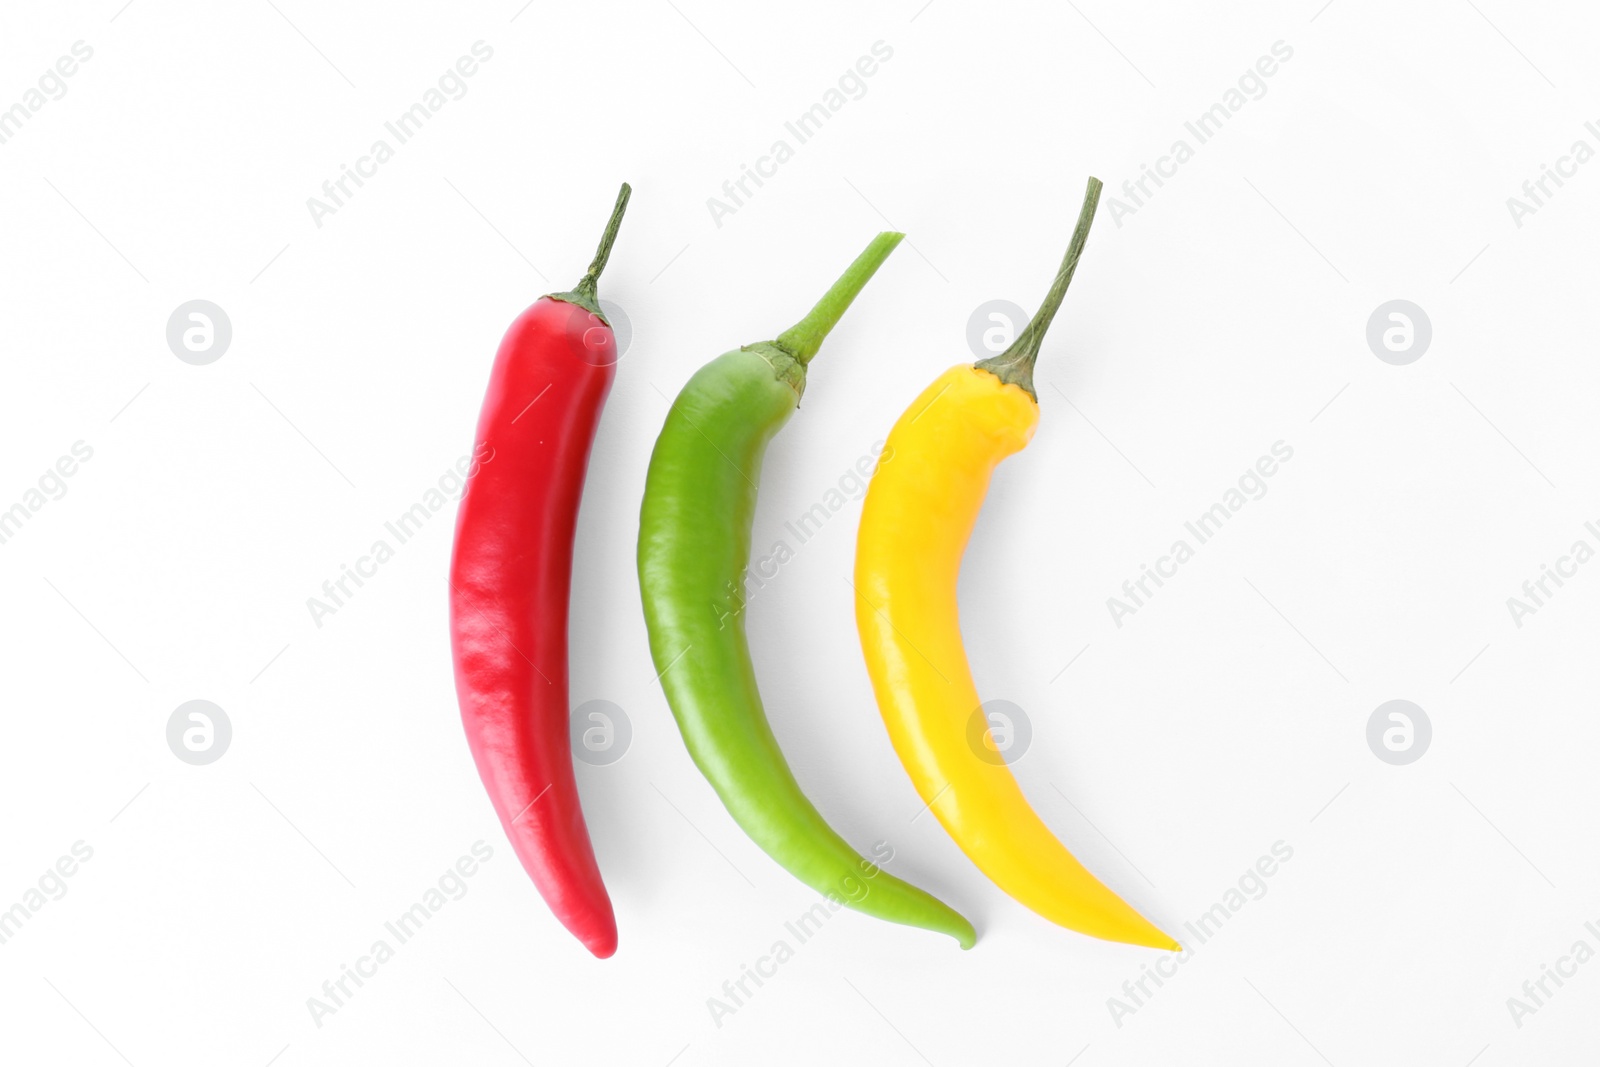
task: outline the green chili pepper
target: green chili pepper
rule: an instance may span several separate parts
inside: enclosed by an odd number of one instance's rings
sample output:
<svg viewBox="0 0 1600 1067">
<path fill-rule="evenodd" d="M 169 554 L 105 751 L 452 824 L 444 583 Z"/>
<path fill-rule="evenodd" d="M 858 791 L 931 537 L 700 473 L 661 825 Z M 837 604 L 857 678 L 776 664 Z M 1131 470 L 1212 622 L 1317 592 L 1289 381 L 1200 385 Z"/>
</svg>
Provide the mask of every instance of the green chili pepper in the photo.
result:
<svg viewBox="0 0 1600 1067">
<path fill-rule="evenodd" d="M 876 868 L 832 829 L 802 791 L 783 756 L 765 715 L 745 634 L 744 588 L 761 465 L 768 444 L 799 404 L 808 363 L 858 293 L 902 239 L 902 233 L 881 233 L 801 322 L 775 339 L 728 352 L 699 369 L 674 401 L 652 454 L 642 507 L 638 565 L 651 651 L 666 695 L 691 756 L 741 828 L 780 865 L 832 901 L 886 920 L 947 933 L 968 949 L 977 939 L 970 922 L 931 895 Z"/>
</svg>

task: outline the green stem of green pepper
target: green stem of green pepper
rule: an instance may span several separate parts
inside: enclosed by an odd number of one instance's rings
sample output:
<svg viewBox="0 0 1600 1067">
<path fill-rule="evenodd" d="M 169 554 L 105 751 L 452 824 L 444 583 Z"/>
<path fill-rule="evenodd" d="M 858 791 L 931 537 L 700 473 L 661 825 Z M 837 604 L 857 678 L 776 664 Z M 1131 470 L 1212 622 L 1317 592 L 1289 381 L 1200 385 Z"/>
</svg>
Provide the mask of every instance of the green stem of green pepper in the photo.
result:
<svg viewBox="0 0 1600 1067">
<path fill-rule="evenodd" d="M 833 327 L 837 324 L 858 294 L 903 239 L 904 233 L 884 232 L 878 235 L 801 321 L 780 335 L 774 342 L 786 351 L 802 366 L 808 365 Z"/>
<path fill-rule="evenodd" d="M 808 362 L 851 301 L 901 238 L 897 233 L 880 235 L 802 322 L 776 339 L 728 352 L 698 370 L 673 403 L 652 454 L 642 506 L 638 559 L 641 591 L 652 656 L 664 691 L 691 757 L 737 823 L 773 859 L 836 906 L 846 906 L 883 919 L 946 933 L 968 948 L 977 938 L 969 921 L 926 892 L 887 873 L 855 851 L 828 823 L 806 796 L 787 763 L 766 717 L 745 632 L 746 586 L 759 479 L 767 445 L 797 408 Z"/>
</svg>

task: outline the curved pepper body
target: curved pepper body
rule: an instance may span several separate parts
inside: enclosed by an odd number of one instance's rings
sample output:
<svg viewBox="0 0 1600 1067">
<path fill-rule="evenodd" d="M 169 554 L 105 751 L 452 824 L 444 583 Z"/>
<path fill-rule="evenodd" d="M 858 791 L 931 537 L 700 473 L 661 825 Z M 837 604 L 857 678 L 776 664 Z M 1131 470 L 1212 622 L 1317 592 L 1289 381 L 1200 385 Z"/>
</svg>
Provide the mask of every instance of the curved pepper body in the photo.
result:
<svg viewBox="0 0 1600 1067">
<path fill-rule="evenodd" d="M 460 504 L 451 570 L 451 633 L 462 718 L 472 754 L 498 817 L 519 859 L 556 916 L 597 958 L 611 956 L 618 942 L 615 920 L 581 812 L 570 746 L 567 625 L 576 522 L 592 441 L 615 374 L 616 348 L 612 331 L 601 319 L 573 303 L 544 296 L 523 313 L 506 333 L 497 354 L 476 432 L 475 470 Z"/>
<path fill-rule="evenodd" d="M 957 584 L 962 558 L 997 463 L 1029 443 L 1039 419 L 1037 402 L 1022 389 L 968 363 L 947 370 L 904 412 L 886 441 L 886 457 L 869 484 L 860 526 L 855 573 L 857 623 L 869 672 L 890 737 L 919 794 L 958 845 L 991 880 L 1022 904 L 1059 925 L 1104 939 L 1167 949 L 1180 947 L 1087 871 L 1033 811 L 1008 766 L 979 757 L 969 743 L 969 725 L 981 706 L 963 645 L 958 617 Z"/>
<path fill-rule="evenodd" d="M 641 516 L 638 566 L 651 650 L 663 687 L 690 754 L 737 823 L 754 842 L 804 883 L 838 903 L 886 920 L 947 933 L 969 948 L 976 932 L 964 918 L 927 893 L 876 868 L 838 835 L 804 794 L 780 750 L 765 714 L 745 634 L 744 585 L 762 463 L 768 443 L 794 411 L 800 396 L 791 381 L 796 369 L 782 354 L 744 349 L 725 354 L 697 371 L 674 402 L 651 458 Z"/>
</svg>

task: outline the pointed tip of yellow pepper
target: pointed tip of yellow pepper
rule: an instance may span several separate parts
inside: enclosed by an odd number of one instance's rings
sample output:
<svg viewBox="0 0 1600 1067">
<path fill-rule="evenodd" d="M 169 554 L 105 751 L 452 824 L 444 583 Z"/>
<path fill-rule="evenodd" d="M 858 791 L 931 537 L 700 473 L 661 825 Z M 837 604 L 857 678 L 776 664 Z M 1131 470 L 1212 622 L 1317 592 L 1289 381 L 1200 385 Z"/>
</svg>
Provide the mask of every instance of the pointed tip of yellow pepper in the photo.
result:
<svg viewBox="0 0 1600 1067">
<path fill-rule="evenodd" d="M 1118 940 L 1128 944 L 1164 951 L 1177 952 L 1183 951 L 1182 944 L 1157 927 L 1135 914 L 1143 928 L 1126 936 L 1118 937 L 1114 935 L 1111 939 Z"/>
</svg>

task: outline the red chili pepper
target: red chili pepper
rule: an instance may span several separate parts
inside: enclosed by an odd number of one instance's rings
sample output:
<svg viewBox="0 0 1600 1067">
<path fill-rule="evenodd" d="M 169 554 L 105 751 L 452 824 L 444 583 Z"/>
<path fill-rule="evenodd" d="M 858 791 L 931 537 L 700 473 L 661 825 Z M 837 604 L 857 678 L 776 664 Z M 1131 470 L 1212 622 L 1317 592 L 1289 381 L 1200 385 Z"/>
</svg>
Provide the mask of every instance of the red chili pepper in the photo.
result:
<svg viewBox="0 0 1600 1067">
<path fill-rule="evenodd" d="M 478 770 L 512 847 L 557 918 L 598 958 L 612 956 L 618 942 L 615 921 L 581 811 L 570 747 L 568 679 L 568 611 L 576 517 L 596 426 L 615 374 L 616 342 L 596 297 L 597 278 L 605 266 L 631 191 L 624 183 L 593 263 L 574 291 L 541 297 L 513 323 L 499 346 L 477 429 L 474 471 L 460 505 L 451 572 L 451 631 L 457 689 L 465 730 Z"/>
</svg>

